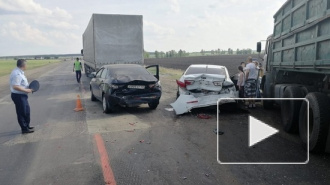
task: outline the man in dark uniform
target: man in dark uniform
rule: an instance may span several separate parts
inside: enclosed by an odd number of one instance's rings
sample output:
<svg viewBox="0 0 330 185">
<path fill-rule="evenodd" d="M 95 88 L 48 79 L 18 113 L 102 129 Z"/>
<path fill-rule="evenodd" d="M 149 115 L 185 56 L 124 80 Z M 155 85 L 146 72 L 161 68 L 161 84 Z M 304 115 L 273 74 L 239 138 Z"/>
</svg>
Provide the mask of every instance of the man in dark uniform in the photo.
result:
<svg viewBox="0 0 330 185">
<path fill-rule="evenodd" d="M 24 70 L 25 71 L 27 66 L 26 61 L 27 60 L 19 59 L 17 62 L 17 68 L 15 68 L 12 72 L 10 76 L 10 83 L 11 97 L 15 105 L 18 122 L 21 128 L 23 134 L 34 133 L 33 129 L 35 128 L 30 126 L 30 108 L 28 100 L 28 93 L 32 93 L 32 89 L 29 89 L 29 84 L 27 79 L 24 74 Z"/>
<path fill-rule="evenodd" d="M 81 71 L 83 70 L 81 62 L 80 63 L 79 58 L 76 58 L 76 62 L 75 60 L 74 64 L 73 68 L 74 66 L 73 71 L 74 72 L 76 72 L 76 78 L 78 83 L 80 83 L 81 75 Z"/>
</svg>

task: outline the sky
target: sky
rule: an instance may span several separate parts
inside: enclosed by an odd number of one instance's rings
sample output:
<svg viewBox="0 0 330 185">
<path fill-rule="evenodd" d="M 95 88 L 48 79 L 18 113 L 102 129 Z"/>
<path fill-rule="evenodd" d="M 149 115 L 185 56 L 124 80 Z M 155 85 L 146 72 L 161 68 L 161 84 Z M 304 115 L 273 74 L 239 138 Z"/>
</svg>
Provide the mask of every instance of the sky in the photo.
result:
<svg viewBox="0 0 330 185">
<path fill-rule="evenodd" d="M 146 51 L 153 51 L 185 50 L 189 52 L 205 50 L 220 49 L 256 48 L 256 42 L 266 39 L 273 31 L 273 16 L 286 0 L 137 0 L 46 0 L 0 0 L 0 56 L 51 54 L 64 54 L 79 53 L 82 48 L 82 36 L 93 13 L 118 14 L 143 15 L 144 31 L 144 46 Z"/>
</svg>

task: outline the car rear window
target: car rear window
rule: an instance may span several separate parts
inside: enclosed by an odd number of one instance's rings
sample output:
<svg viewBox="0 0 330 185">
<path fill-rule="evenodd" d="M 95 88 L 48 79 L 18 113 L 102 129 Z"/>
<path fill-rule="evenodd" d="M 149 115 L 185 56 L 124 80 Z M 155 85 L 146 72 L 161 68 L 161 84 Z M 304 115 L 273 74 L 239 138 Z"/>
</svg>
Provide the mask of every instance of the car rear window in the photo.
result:
<svg viewBox="0 0 330 185">
<path fill-rule="evenodd" d="M 226 75 L 226 73 L 224 69 L 214 68 L 198 67 L 190 67 L 185 74 L 185 75 L 198 74 L 211 74 L 222 75 Z"/>
<path fill-rule="evenodd" d="M 145 68 L 137 66 L 131 67 L 132 66 L 129 66 L 125 67 L 120 67 L 110 68 L 110 74 L 113 75 L 120 75 L 118 76 L 123 75 L 150 75 L 150 74 Z"/>
</svg>

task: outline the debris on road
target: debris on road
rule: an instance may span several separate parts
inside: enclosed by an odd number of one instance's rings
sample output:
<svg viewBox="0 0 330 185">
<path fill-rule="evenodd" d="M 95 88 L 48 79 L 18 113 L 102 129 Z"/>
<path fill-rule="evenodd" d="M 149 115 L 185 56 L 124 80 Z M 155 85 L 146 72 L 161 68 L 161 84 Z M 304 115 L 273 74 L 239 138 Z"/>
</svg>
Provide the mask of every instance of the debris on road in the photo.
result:
<svg viewBox="0 0 330 185">
<path fill-rule="evenodd" d="M 132 149 L 127 152 L 130 154 L 134 151 L 134 148 L 130 148 Z"/>
<path fill-rule="evenodd" d="M 211 175 L 207 173 L 206 174 L 205 172 L 205 176 L 208 177 Z"/>
<path fill-rule="evenodd" d="M 127 132 L 135 132 L 135 129 L 131 130 L 124 130 Z"/>
<path fill-rule="evenodd" d="M 135 126 L 135 123 L 128 123 L 132 126 Z"/>
<path fill-rule="evenodd" d="M 199 114 L 196 116 L 200 119 L 211 119 L 211 116 L 206 114 Z"/>
<path fill-rule="evenodd" d="M 223 135 L 225 133 L 219 130 L 215 129 L 214 130 L 213 132 L 218 135 Z"/>
<path fill-rule="evenodd" d="M 188 178 L 186 177 L 182 177 L 183 180 L 186 180 Z"/>
<path fill-rule="evenodd" d="M 165 108 L 165 110 L 169 112 L 173 112 L 175 110 L 172 108 Z"/>
<path fill-rule="evenodd" d="M 138 142 L 143 143 L 144 143 L 144 140 L 141 140 Z"/>
</svg>

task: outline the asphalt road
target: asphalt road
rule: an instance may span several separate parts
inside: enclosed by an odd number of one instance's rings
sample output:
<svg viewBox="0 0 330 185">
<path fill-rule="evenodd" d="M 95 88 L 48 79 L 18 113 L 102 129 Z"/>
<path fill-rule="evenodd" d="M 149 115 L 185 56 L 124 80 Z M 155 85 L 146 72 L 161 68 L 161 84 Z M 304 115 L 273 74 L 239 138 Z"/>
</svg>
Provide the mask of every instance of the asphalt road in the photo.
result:
<svg viewBox="0 0 330 185">
<path fill-rule="evenodd" d="M 90 102 L 89 79 L 83 75 L 82 85 L 76 84 L 72 70 L 72 63 L 68 62 L 59 64 L 46 70 L 39 76 L 33 76 L 41 82 L 41 89 L 29 98 L 32 110 L 32 124 L 37 127 L 34 134 L 21 136 L 16 120 L 13 104 L 6 93 L 0 94 L 0 184 L 10 185 L 31 184 L 41 185 L 48 184 L 106 184 L 104 178 L 109 172 L 104 173 L 104 168 L 108 165 L 111 169 L 114 179 L 108 176 L 112 180 L 108 184 L 159 184 L 163 185 L 182 184 L 315 184 L 330 184 L 330 156 L 325 154 L 321 155 L 311 155 L 309 164 L 305 165 L 220 165 L 217 161 L 217 136 L 212 132 L 216 126 L 217 112 L 213 109 L 200 109 L 186 115 L 177 117 L 173 112 L 165 110 L 175 100 L 176 92 L 175 80 L 169 75 L 161 75 L 161 81 L 163 88 L 163 95 L 159 107 L 154 112 L 143 106 L 137 108 L 121 109 L 110 115 L 103 114 L 101 102 Z M 223 127 L 225 134 L 219 137 L 220 141 L 234 132 L 230 129 L 234 123 L 245 124 L 243 117 L 247 114 L 240 112 L 231 113 L 221 110 L 220 117 L 221 123 L 230 127 Z M 260 108 L 255 111 L 262 116 L 274 126 L 280 128 L 278 124 L 279 111 L 265 111 Z M 234 145 L 243 137 L 239 136 L 220 145 L 233 148 L 233 153 L 220 152 L 225 157 L 230 157 L 234 153 L 238 154 L 243 151 Z M 77 95 L 81 96 L 85 112 L 78 112 L 73 111 Z M 299 143 L 299 137 L 295 135 L 283 134 L 283 138 L 294 143 Z M 263 156 L 264 152 L 271 153 L 272 149 L 254 152 L 253 159 L 257 160 Z M 99 146 L 94 136 L 99 134 L 105 145 L 105 151 L 100 150 Z M 211 119 L 203 120 L 196 117 L 197 113 L 206 113 L 211 115 Z M 283 152 L 290 151 L 288 147 L 279 149 Z"/>
</svg>

